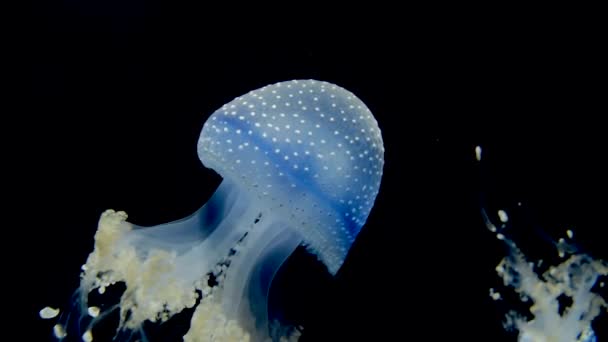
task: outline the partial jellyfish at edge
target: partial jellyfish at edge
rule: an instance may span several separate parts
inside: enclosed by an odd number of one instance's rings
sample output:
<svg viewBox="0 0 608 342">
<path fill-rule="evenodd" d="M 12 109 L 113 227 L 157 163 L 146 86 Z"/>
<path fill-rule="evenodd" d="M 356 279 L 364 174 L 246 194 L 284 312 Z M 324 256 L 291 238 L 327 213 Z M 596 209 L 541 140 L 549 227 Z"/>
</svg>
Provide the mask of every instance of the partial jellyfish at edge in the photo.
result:
<svg viewBox="0 0 608 342">
<path fill-rule="evenodd" d="M 507 229 L 510 215 L 504 210 L 499 210 L 496 214 L 499 223 L 495 224 L 486 211 L 482 208 L 482 216 L 486 226 L 497 238 L 503 242 L 507 250 L 507 254 L 496 267 L 496 272 L 503 282 L 504 286 L 512 288 L 519 296 L 521 301 L 530 303 L 529 312 L 532 316 L 530 320 L 521 312 L 509 311 L 503 324 L 506 330 L 518 332 L 518 341 L 523 342 L 551 341 L 560 342 L 596 342 L 597 339 L 591 323 L 602 313 L 606 314 L 608 306 L 604 298 L 596 292 L 597 288 L 606 287 L 601 278 L 608 276 L 608 264 L 605 260 L 595 259 L 579 250 L 573 242 L 574 233 L 571 229 L 566 231 L 566 238 L 561 238 L 554 243 L 558 257 L 563 260 L 557 265 L 549 265 L 546 271 L 540 273 L 539 268 L 543 260 L 530 261 L 512 239 L 508 237 Z M 500 292 L 491 287 L 490 292 L 491 298 L 496 301 L 505 300 Z M 475 149 L 476 160 L 481 162 L 482 148 L 478 145 Z M 570 303 L 566 306 L 559 302 L 562 297 L 567 298 Z"/>
<path fill-rule="evenodd" d="M 82 268 L 80 286 L 74 297 L 75 313 L 66 312 L 54 328 L 55 337 L 62 339 L 73 330 L 79 331 L 81 340 L 92 341 L 94 326 L 112 311 L 120 310 L 117 334 L 126 332 L 144 340 L 143 322 L 163 322 L 185 309 L 195 307 L 189 330 L 183 337 L 185 341 L 237 341 L 298 340 L 299 329 L 269 319 L 268 296 L 270 285 L 276 272 L 297 247 L 302 245 L 334 274 L 340 269 L 350 248 L 369 215 L 379 190 L 384 165 L 384 146 L 378 124 L 367 106 L 351 92 L 330 83 L 312 80 L 293 80 L 263 87 L 236 98 L 213 113 L 202 128 L 197 149 L 200 161 L 222 177 L 222 182 L 207 203 L 189 217 L 169 223 L 151 227 L 138 226 L 128 222 L 126 213 L 107 210 L 100 218 L 93 251 Z M 124 283 L 126 288 L 118 304 L 102 309 L 88 304 L 88 295 L 94 291 L 101 295 L 115 283 Z M 39 313 L 44 319 L 59 315 L 55 309 L 45 308 Z M 85 325 L 74 330 L 69 325 L 81 323 Z"/>
</svg>

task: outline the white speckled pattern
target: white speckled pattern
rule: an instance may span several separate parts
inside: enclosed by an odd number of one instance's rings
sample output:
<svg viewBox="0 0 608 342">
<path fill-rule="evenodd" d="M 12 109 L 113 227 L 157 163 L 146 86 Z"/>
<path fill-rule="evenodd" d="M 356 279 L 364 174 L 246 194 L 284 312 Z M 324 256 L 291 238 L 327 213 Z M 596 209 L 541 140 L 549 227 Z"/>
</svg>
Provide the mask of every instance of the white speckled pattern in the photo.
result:
<svg viewBox="0 0 608 342">
<path fill-rule="evenodd" d="M 198 154 L 203 164 L 244 187 L 252 189 L 261 201 L 266 201 L 273 210 L 284 210 L 285 220 L 301 231 L 306 241 L 333 273 L 340 267 L 349 248 L 368 216 L 378 192 L 384 163 L 384 149 L 380 130 L 368 107 L 351 92 L 330 83 L 312 80 L 294 80 L 270 85 L 250 92 L 233 100 L 215 112 L 205 124 L 198 143 Z"/>
</svg>

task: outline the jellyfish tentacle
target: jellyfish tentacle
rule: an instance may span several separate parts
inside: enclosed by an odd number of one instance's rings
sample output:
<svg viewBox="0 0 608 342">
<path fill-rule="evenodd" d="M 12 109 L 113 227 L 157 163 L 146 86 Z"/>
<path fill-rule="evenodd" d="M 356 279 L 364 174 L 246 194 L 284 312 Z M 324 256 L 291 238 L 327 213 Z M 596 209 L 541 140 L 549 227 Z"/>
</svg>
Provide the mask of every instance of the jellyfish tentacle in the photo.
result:
<svg viewBox="0 0 608 342">
<path fill-rule="evenodd" d="M 599 259 L 595 259 L 565 243 L 556 243 L 558 255 L 564 259 L 559 264 L 551 266 L 541 274 L 535 262 L 531 262 L 511 238 L 501 233 L 491 221 L 485 210 L 481 211 L 487 227 L 507 246 L 507 254 L 495 269 L 506 287 L 512 287 L 523 301 L 530 300 L 532 304 L 528 309 L 534 318 L 528 319 L 514 311 L 508 313 L 504 327 L 510 330 L 515 328 L 519 333 L 519 341 L 532 341 L 595 342 L 596 338 L 591 324 L 608 306 L 600 294 L 595 292 L 593 288 L 600 277 L 608 275 L 608 263 Z M 564 308 L 558 300 L 563 296 L 570 298 L 571 304 Z M 501 299 L 499 294 L 494 300 Z"/>
<path fill-rule="evenodd" d="M 257 336 L 268 335 L 268 315 L 267 300 L 271 282 L 279 268 L 283 263 L 295 250 L 302 242 L 302 237 L 296 232 L 284 229 L 284 224 L 279 222 L 266 222 L 262 220 L 259 227 L 255 227 L 247 236 L 243 252 L 236 256 L 227 273 L 223 290 L 223 294 L 226 299 L 223 306 L 228 317 L 235 317 L 248 331 L 257 332 Z"/>
<path fill-rule="evenodd" d="M 154 248 L 176 251 L 180 254 L 184 254 L 202 243 L 215 247 L 219 239 L 228 239 L 229 234 L 212 234 L 217 230 L 232 229 L 234 222 L 239 220 L 247 207 L 247 199 L 239 198 L 244 195 L 238 193 L 233 184 L 229 182 L 222 182 L 206 204 L 186 218 L 163 224 L 150 227 L 138 226 L 133 225 L 132 234 L 126 238 L 125 242 L 134 245 L 138 250 L 143 251 Z M 231 243 L 226 241 L 223 245 Z"/>
</svg>

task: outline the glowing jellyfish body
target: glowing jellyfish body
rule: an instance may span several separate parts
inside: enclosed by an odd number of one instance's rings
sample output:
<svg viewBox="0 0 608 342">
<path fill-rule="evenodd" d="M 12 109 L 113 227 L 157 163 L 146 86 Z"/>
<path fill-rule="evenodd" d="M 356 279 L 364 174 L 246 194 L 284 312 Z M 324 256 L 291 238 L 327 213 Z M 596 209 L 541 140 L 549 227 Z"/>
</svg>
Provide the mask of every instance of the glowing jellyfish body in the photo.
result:
<svg viewBox="0 0 608 342">
<path fill-rule="evenodd" d="M 204 125 L 198 144 L 198 154 L 203 164 L 221 174 L 223 181 L 209 201 L 198 211 L 183 220 L 152 227 L 139 227 L 127 222 L 124 212 L 106 211 L 101 217 L 95 239 L 95 248 L 84 265 L 78 299 L 82 313 L 91 312 L 87 305 L 87 296 L 93 289 L 101 293 L 114 283 L 123 282 L 127 285 L 118 306 L 100 311 L 94 309 L 95 317 L 84 331 L 83 339 L 92 338 L 90 328 L 112 309 L 120 309 L 120 330 L 139 331 L 145 321 L 163 321 L 186 308 L 196 307 L 185 341 L 256 340 L 297 338 L 298 333 L 289 327 L 270 328 L 267 303 L 268 290 L 274 274 L 289 255 L 303 243 L 334 275 L 341 266 L 350 247 L 368 216 L 378 192 L 383 170 L 383 144 L 378 124 L 364 103 L 345 89 L 326 82 L 307 80 L 283 82 L 261 88 L 235 99 L 215 112 Z"/>
</svg>

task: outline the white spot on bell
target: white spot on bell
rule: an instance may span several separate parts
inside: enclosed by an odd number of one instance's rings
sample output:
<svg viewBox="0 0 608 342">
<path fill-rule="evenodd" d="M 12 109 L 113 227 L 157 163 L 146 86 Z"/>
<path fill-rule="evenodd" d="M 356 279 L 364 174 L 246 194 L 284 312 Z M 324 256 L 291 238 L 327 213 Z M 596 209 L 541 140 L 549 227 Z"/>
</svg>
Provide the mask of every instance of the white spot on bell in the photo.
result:
<svg viewBox="0 0 608 342">
<path fill-rule="evenodd" d="M 100 312 L 100 308 L 96 306 L 92 306 L 88 308 L 88 314 L 92 317 L 96 317 L 98 316 Z"/>
<path fill-rule="evenodd" d="M 93 340 L 93 336 L 91 330 L 87 330 L 82 336 L 82 340 L 85 342 L 92 342 Z"/>
<path fill-rule="evenodd" d="M 501 222 L 505 223 L 508 222 L 508 217 L 507 213 L 503 210 L 499 210 L 498 212 L 498 216 Z"/>
<path fill-rule="evenodd" d="M 59 314 L 60 310 L 59 309 L 55 309 L 47 306 L 39 311 L 39 316 L 43 319 L 50 319 L 55 317 Z"/>
<path fill-rule="evenodd" d="M 479 161 L 481 160 L 482 154 L 482 148 L 480 146 L 476 146 L 475 149 L 476 160 Z"/>
<path fill-rule="evenodd" d="M 60 339 L 61 339 L 67 336 L 67 332 L 66 334 L 64 327 L 60 324 L 56 324 L 53 328 L 53 332 L 55 336 L 56 337 Z"/>
</svg>

